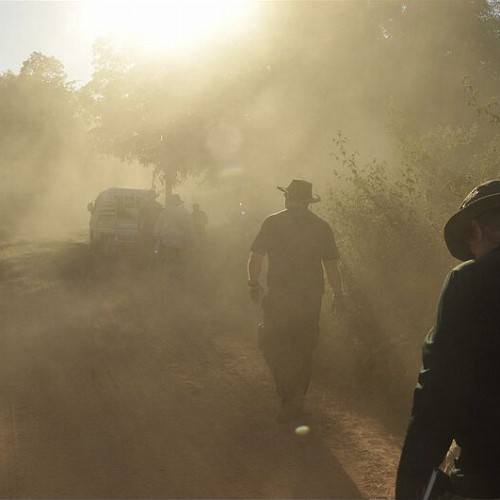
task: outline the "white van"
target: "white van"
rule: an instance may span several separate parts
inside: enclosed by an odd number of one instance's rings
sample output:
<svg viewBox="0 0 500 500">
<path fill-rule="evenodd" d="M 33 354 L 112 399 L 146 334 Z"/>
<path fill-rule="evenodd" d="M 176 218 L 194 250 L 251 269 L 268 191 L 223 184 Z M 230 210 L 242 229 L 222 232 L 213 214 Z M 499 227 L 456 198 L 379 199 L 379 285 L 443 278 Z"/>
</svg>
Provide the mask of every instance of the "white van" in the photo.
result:
<svg viewBox="0 0 500 500">
<path fill-rule="evenodd" d="M 148 190 L 127 188 L 119 188 L 113 187 L 100 193 L 94 201 L 88 204 L 87 208 L 91 214 L 89 225 L 89 231 L 90 245 L 92 249 L 101 251 L 106 255 L 111 256 L 116 254 L 122 249 L 130 249 L 139 245 L 144 236 L 142 225 L 142 209 L 148 197 Z"/>
</svg>

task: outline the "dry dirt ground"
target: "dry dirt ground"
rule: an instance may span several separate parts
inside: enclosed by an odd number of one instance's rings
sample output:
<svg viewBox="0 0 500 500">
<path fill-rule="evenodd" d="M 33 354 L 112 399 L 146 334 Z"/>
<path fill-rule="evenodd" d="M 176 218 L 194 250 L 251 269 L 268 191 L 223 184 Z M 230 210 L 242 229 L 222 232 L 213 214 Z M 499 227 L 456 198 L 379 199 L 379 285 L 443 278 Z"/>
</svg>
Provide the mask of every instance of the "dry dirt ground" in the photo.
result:
<svg viewBox="0 0 500 500">
<path fill-rule="evenodd" d="M 313 381 L 303 421 L 292 424 L 275 423 L 277 403 L 269 373 L 256 347 L 255 332 L 259 313 L 245 298 L 244 261 L 241 281 L 228 286 L 223 264 L 194 268 L 189 280 L 169 281 L 155 268 L 136 268 L 126 261 L 113 262 L 94 258 L 83 239 L 22 241 L 0 244 L 0 498 L 391 498 L 401 439 L 390 435 L 374 418 L 361 414 L 333 397 L 318 375 Z M 299 423 L 310 425 L 311 432 L 303 437 L 293 433 Z"/>
</svg>

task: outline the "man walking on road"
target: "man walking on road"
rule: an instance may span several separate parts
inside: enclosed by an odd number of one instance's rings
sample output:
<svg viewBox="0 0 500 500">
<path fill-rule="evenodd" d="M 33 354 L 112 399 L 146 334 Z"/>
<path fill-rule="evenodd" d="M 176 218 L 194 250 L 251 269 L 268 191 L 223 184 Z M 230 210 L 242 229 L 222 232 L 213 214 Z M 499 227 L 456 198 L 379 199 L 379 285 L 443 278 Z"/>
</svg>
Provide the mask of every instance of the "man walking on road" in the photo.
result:
<svg viewBox="0 0 500 500">
<path fill-rule="evenodd" d="M 332 310 L 336 310 L 342 295 L 342 281 L 338 262 L 339 256 L 333 233 L 328 223 L 309 210 L 309 205 L 320 201 L 319 197 L 312 194 L 312 184 L 304 180 L 293 179 L 287 187 L 277 187 L 284 193 L 285 209 L 266 218 L 251 247 L 248 269 L 250 297 L 258 303 L 264 290 L 259 280 L 261 274 L 264 257 L 268 256 L 267 282 L 268 290 L 262 300 L 263 323 L 259 328 L 259 346 L 272 372 L 282 404 L 277 420 L 284 422 L 300 417 L 312 372 L 313 352 L 318 343 L 320 310 L 324 288 L 324 269 L 333 291 Z"/>
<path fill-rule="evenodd" d="M 500 179 L 477 186 L 465 199 L 458 212 L 451 217 L 444 228 L 444 237 L 450 253 L 463 262 L 448 274 L 440 298 L 435 326 L 428 334 L 423 347 L 423 362 L 414 396 L 412 413 L 400 460 L 396 482 L 396 498 L 401 499 L 422 499 L 430 478 L 437 471 L 454 439 L 461 450 L 447 481 L 448 498 L 500 498 L 500 214 Z"/>
</svg>

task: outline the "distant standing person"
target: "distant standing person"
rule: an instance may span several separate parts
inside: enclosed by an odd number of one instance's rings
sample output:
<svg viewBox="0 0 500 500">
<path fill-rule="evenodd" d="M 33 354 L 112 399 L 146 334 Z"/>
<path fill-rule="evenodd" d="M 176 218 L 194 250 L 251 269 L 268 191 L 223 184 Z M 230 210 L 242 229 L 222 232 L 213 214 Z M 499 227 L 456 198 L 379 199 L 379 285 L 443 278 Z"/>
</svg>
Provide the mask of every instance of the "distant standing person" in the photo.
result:
<svg viewBox="0 0 500 500">
<path fill-rule="evenodd" d="M 178 194 L 173 194 L 167 199 L 165 207 L 161 212 L 155 227 L 155 236 L 159 243 L 159 250 L 160 256 L 169 271 L 178 272 L 185 266 L 187 259 L 187 253 L 189 249 L 193 244 L 194 236 L 194 232 L 191 218 Z"/>
<path fill-rule="evenodd" d="M 192 212 L 191 216 L 195 233 L 195 236 L 197 243 L 203 245 L 206 240 L 206 227 L 208 223 L 208 218 L 205 212 L 200 209 L 200 205 L 196 203 L 192 205 Z"/>
<path fill-rule="evenodd" d="M 445 474 L 438 474 L 448 491 L 447 499 L 460 498 L 489 499 L 500 498 L 500 210 L 500 180 L 494 180 L 478 186 L 466 197 L 459 209 L 447 222 L 444 229 L 445 242 L 451 254 L 464 262 L 453 269 L 447 276 L 441 293 L 435 324 L 425 340 L 422 352 L 422 365 L 413 399 L 413 407 L 396 478 L 396 499 L 422 499 L 430 478 L 437 472 L 454 438 L 461 450 L 447 481 Z"/>
<path fill-rule="evenodd" d="M 327 222 L 309 210 L 309 205 L 320 201 L 319 196 L 312 194 L 312 183 L 294 178 L 287 187 L 278 187 L 284 194 L 285 209 L 266 218 L 252 245 L 248 265 L 248 285 L 252 300 L 259 301 L 264 290 L 259 280 L 261 274 L 264 257 L 268 257 L 267 283 L 268 289 L 262 300 L 263 322 L 259 330 L 259 346 L 274 376 L 277 392 L 282 402 L 277 421 L 284 422 L 301 417 L 305 397 L 312 375 L 313 353 L 318 344 L 320 311 L 324 289 L 324 269 L 333 291 L 332 311 L 336 310 L 343 295 L 342 280 L 339 265 L 339 254 L 332 230 Z"/>
<path fill-rule="evenodd" d="M 146 252 L 150 254 L 153 250 L 155 245 L 155 227 L 163 207 L 156 199 L 158 195 L 155 190 L 152 189 L 147 192 L 147 197 L 142 207 L 141 214 L 142 226 L 144 245 Z"/>
</svg>

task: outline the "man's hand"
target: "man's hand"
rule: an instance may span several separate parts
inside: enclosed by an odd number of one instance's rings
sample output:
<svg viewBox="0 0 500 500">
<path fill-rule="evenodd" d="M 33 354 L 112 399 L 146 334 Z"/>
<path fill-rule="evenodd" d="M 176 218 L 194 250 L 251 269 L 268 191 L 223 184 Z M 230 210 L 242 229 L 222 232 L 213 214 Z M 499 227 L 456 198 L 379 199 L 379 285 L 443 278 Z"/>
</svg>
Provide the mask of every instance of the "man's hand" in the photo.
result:
<svg viewBox="0 0 500 500">
<path fill-rule="evenodd" d="M 258 282 L 256 283 L 249 283 L 249 295 L 252 301 L 257 302 L 259 302 L 264 291 L 263 287 Z"/>
</svg>

